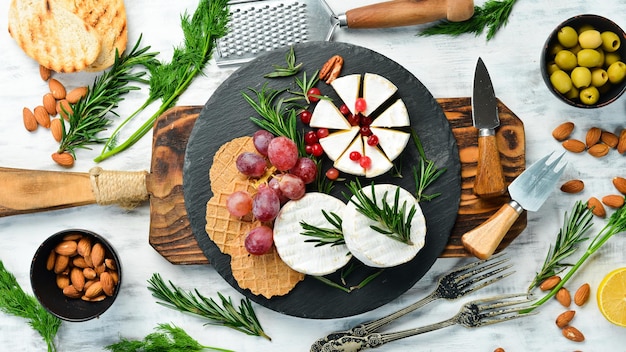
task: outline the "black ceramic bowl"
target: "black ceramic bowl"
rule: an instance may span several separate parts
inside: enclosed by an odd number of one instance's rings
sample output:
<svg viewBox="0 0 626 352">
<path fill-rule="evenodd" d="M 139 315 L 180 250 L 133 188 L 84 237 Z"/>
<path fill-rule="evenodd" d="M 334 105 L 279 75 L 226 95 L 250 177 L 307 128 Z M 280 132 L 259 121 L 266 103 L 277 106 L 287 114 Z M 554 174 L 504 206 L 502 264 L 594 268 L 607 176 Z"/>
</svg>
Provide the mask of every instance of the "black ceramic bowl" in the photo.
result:
<svg viewBox="0 0 626 352">
<path fill-rule="evenodd" d="M 54 234 L 44 241 L 37 250 L 32 261 L 30 278 L 33 291 L 38 300 L 49 312 L 63 320 L 77 322 L 86 321 L 100 316 L 113 304 L 119 292 L 119 288 L 122 281 L 122 276 L 119 258 L 110 244 L 101 236 L 90 231 L 79 229 L 67 229 Z M 68 298 L 57 284 L 57 275 L 54 270 L 48 270 L 47 264 L 50 254 L 58 244 L 62 242 L 70 236 L 78 234 L 90 238 L 92 244 L 101 243 L 104 248 L 105 258 L 113 260 L 107 262 L 116 270 L 108 269 L 109 272 L 116 271 L 118 279 L 111 296 L 105 295 L 98 295 L 103 300 L 87 301 L 80 298 Z M 83 293 L 87 290 L 83 289 Z"/>
<path fill-rule="evenodd" d="M 621 39 L 621 46 L 615 51 L 620 57 L 622 62 L 626 62 L 626 34 L 622 28 L 612 21 L 601 16 L 590 14 L 583 14 L 567 19 L 556 27 L 548 37 L 541 54 L 541 74 L 548 88 L 554 95 L 567 104 L 581 108 L 596 108 L 605 106 L 617 100 L 624 92 L 626 88 L 626 78 L 617 84 L 609 84 L 608 86 L 597 88 L 600 92 L 598 101 L 594 104 L 589 105 L 584 103 L 578 98 L 572 99 L 561 93 L 554 88 L 550 79 L 549 66 L 554 63 L 555 55 L 554 48 L 558 43 L 558 33 L 564 26 L 569 26 L 578 31 L 582 26 L 590 26 L 602 33 L 606 31 L 614 32 Z"/>
</svg>

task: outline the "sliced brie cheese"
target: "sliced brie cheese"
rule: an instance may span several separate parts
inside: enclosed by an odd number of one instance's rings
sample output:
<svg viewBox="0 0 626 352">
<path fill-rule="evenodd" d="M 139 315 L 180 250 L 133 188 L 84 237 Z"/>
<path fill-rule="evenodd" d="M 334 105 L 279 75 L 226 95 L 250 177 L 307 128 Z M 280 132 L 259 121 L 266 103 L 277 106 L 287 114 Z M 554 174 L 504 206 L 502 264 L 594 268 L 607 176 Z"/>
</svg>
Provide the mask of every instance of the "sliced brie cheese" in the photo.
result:
<svg viewBox="0 0 626 352">
<path fill-rule="evenodd" d="M 359 132 L 360 129 L 359 126 L 354 126 L 347 130 L 343 130 L 332 133 L 326 137 L 319 139 L 319 142 L 327 156 L 333 161 L 340 157 L 345 150 L 353 141 L 355 137 Z"/>
<path fill-rule="evenodd" d="M 383 153 L 378 147 L 374 146 L 370 146 L 367 142 L 368 137 L 363 137 L 364 154 L 370 158 L 371 162 L 371 166 L 365 170 L 365 176 L 368 178 L 376 177 L 390 170 L 394 166 L 391 162 Z"/>
<path fill-rule="evenodd" d="M 352 74 L 337 78 L 331 82 L 331 85 L 342 100 L 346 105 L 352 114 L 355 114 L 355 103 L 360 94 L 361 74 Z"/>
<path fill-rule="evenodd" d="M 397 87 L 389 80 L 377 74 L 369 73 L 365 73 L 363 81 L 363 97 L 366 102 L 366 109 L 363 113 L 364 116 L 368 116 L 391 97 L 397 90 Z"/>
<path fill-rule="evenodd" d="M 409 114 L 405 105 L 401 99 L 399 99 L 377 117 L 373 121 L 370 126 L 377 127 L 402 127 L 409 126 L 410 124 Z"/>
<path fill-rule="evenodd" d="M 362 155 L 364 155 L 363 144 L 362 138 L 359 135 L 350 145 L 339 158 L 336 159 L 334 163 L 334 167 L 340 171 L 348 173 L 354 175 L 361 176 L 365 175 L 365 170 L 360 165 L 359 160 L 355 161 L 350 159 L 350 153 L 354 151 L 358 152 Z"/>
<path fill-rule="evenodd" d="M 352 126 L 350 124 L 334 104 L 332 101 L 325 99 L 318 100 L 318 102 L 313 112 L 310 123 L 310 127 L 334 129 L 348 129 Z"/>
<path fill-rule="evenodd" d="M 315 237 L 302 235 L 303 229 L 299 222 L 303 221 L 313 226 L 330 229 L 334 228 L 323 215 L 322 209 L 329 214 L 334 213 L 341 217 L 346 205 L 340 200 L 327 194 L 314 192 L 308 192 L 302 199 L 289 201 L 283 206 L 274 223 L 273 236 L 276 249 L 282 260 L 290 267 L 296 271 L 309 275 L 319 276 L 332 273 L 346 265 L 352 257 L 346 245 L 328 245 L 316 246 L 316 242 L 305 242 Z"/>
<path fill-rule="evenodd" d="M 417 201 L 410 192 L 391 184 L 373 185 L 377 203 L 380 207 L 383 201 L 393 205 L 396 191 L 399 188 L 399 206 L 406 202 L 407 212 L 414 205 L 416 212 L 411 221 L 411 233 L 410 237 L 412 244 L 406 244 L 391 238 L 371 228 L 371 224 L 382 228 L 383 225 L 367 217 L 359 212 L 351 200 L 343 211 L 342 229 L 347 247 L 354 256 L 366 265 L 374 267 L 393 267 L 407 262 L 414 258 L 425 244 L 426 226 L 425 219 Z M 372 186 L 364 186 L 363 191 L 365 196 L 372 199 Z M 353 196 L 353 200 L 358 201 Z"/>
<path fill-rule="evenodd" d="M 404 150 L 410 138 L 410 134 L 402 131 L 390 129 L 374 127 L 370 127 L 371 132 L 378 137 L 379 142 L 379 146 L 383 151 L 388 159 L 391 161 L 395 160 Z"/>
</svg>

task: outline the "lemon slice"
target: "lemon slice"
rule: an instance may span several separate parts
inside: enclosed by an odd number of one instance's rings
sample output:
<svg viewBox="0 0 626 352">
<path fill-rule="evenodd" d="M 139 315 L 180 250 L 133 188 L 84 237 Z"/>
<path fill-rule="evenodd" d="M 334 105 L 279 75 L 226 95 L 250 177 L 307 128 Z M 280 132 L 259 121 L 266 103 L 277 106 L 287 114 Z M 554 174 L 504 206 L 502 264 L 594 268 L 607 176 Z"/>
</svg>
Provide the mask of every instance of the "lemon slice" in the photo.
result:
<svg viewBox="0 0 626 352">
<path fill-rule="evenodd" d="M 597 300 L 598 306 L 601 312 L 608 321 L 619 326 L 626 327 L 626 267 L 614 270 L 605 276 L 598 286 L 597 295 Z"/>
</svg>

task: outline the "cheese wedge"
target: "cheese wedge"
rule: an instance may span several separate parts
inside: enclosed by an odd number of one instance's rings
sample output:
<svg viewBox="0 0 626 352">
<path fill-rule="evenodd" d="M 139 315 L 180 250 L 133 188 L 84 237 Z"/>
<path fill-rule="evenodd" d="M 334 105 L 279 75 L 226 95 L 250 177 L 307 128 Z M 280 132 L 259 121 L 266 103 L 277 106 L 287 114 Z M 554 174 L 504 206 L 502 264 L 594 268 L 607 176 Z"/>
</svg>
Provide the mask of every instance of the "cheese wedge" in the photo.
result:
<svg viewBox="0 0 626 352">
<path fill-rule="evenodd" d="M 361 74 L 352 74 L 350 75 L 342 76 L 332 81 L 331 85 L 344 103 L 348 108 L 352 114 L 355 114 L 355 103 L 360 94 Z"/>
<path fill-rule="evenodd" d="M 379 148 L 375 146 L 371 146 L 367 143 L 368 137 L 363 137 L 363 142 L 364 154 L 371 159 L 371 166 L 364 170 L 366 178 L 370 178 L 375 177 L 381 175 L 390 170 L 394 166 L 391 162 Z"/>
<path fill-rule="evenodd" d="M 371 73 L 365 73 L 363 80 L 363 97 L 366 102 L 366 109 L 363 113 L 364 116 L 368 116 L 391 97 L 397 90 L 397 87 L 389 80 L 377 74 Z"/>
<path fill-rule="evenodd" d="M 303 221 L 310 225 L 321 228 L 334 229 L 333 225 L 324 217 L 322 210 L 326 211 L 329 216 L 331 212 L 341 217 L 346 205 L 340 200 L 327 194 L 314 192 L 309 192 L 301 199 L 287 202 L 282 208 L 274 223 L 273 233 L 276 250 L 283 261 L 294 270 L 308 275 L 319 276 L 330 274 L 346 265 L 352 256 L 345 244 L 316 246 L 317 242 L 305 242 L 316 237 L 302 235 L 303 229 L 299 222 Z"/>
<path fill-rule="evenodd" d="M 354 126 L 347 130 L 343 130 L 335 132 L 326 137 L 319 139 L 319 142 L 328 157 L 333 161 L 340 157 L 346 149 L 353 141 L 355 137 L 359 132 L 360 128 L 358 126 Z"/>
<path fill-rule="evenodd" d="M 384 201 L 393 205 L 396 189 L 399 189 L 399 205 L 407 204 L 406 214 L 411 207 L 415 205 L 416 212 L 411 222 L 411 233 L 410 237 L 412 244 L 407 244 L 393 239 L 371 228 L 371 224 L 382 228 L 384 226 L 360 213 L 351 200 L 346 206 L 343 213 L 342 228 L 346 244 L 351 254 L 366 265 L 374 267 L 393 267 L 407 262 L 413 259 L 425 244 L 426 226 L 425 219 L 418 203 L 411 193 L 397 186 L 389 184 L 373 185 L 378 206 Z M 364 186 L 363 191 L 366 196 L 371 199 L 372 186 Z"/>
<path fill-rule="evenodd" d="M 390 129 L 374 127 L 370 127 L 371 132 L 378 137 L 379 142 L 379 146 L 383 151 L 389 160 L 395 160 L 404 150 L 410 138 L 410 134 L 402 131 Z"/>
<path fill-rule="evenodd" d="M 339 129 L 347 129 L 352 128 L 350 124 L 337 108 L 332 101 L 326 99 L 322 99 L 318 101 L 311 118 L 310 126 L 318 128 Z"/>
<path fill-rule="evenodd" d="M 355 138 L 351 144 L 345 151 L 334 163 L 334 167 L 340 171 L 359 176 L 365 176 L 365 170 L 360 166 L 359 161 L 355 161 L 350 159 L 350 153 L 354 151 L 358 152 L 363 156 L 363 140 L 359 137 Z"/>
<path fill-rule="evenodd" d="M 410 121 L 408 112 L 406 107 L 402 100 L 400 98 L 384 111 L 377 117 L 372 122 L 370 126 L 377 127 L 385 127 L 389 128 L 394 127 L 401 127 L 410 126 Z"/>
</svg>

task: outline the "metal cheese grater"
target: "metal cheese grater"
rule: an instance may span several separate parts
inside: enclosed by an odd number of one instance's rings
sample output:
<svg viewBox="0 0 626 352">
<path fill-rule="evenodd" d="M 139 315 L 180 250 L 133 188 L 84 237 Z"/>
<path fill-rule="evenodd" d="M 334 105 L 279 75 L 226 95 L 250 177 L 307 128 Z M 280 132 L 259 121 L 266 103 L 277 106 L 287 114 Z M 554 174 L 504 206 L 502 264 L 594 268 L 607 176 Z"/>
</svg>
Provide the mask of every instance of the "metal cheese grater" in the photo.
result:
<svg viewBox="0 0 626 352">
<path fill-rule="evenodd" d="M 231 15 L 228 34 L 218 41 L 215 54 L 216 63 L 220 66 L 238 64 L 250 61 L 262 53 L 299 43 L 310 41 L 326 41 L 331 39 L 333 31 L 336 25 L 336 19 L 331 9 L 324 0 L 230 0 L 229 9 Z"/>
</svg>

